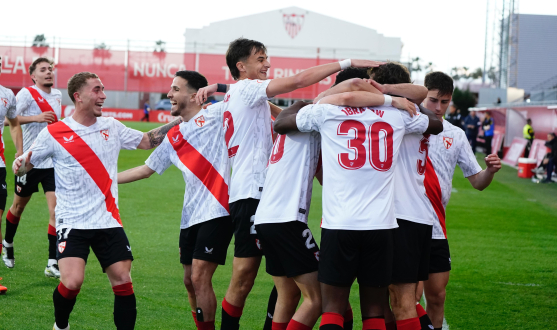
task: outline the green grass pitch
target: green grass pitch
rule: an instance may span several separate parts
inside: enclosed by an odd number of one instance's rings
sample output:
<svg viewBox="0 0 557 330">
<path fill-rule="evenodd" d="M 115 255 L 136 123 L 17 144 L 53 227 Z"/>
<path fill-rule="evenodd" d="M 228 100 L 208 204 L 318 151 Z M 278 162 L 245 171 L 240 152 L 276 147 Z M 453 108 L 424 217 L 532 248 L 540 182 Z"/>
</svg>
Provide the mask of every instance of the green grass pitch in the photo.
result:
<svg viewBox="0 0 557 330">
<path fill-rule="evenodd" d="M 557 185 L 536 185 L 528 180 L 517 178 L 516 170 L 505 166 L 497 175 L 490 187 L 483 192 L 474 190 L 458 168 L 455 174 L 453 194 L 447 212 L 448 234 L 452 253 L 453 269 L 447 291 L 446 318 L 451 329 L 557 329 Z M 179 227 L 184 188 L 182 176 L 174 166 L 162 176 L 154 175 L 149 179 L 119 187 L 119 205 L 121 216 L 134 253 L 132 275 L 138 306 L 137 329 L 195 329 L 182 280 L 183 270 L 179 262 L 178 247 Z M 6 295 L 0 296 L 0 329 L 51 329 L 53 322 L 52 292 L 59 281 L 45 277 L 43 273 L 47 259 L 47 230 L 48 214 L 44 194 L 36 193 L 23 214 L 15 241 L 16 265 L 14 269 L 7 269 L 0 263 L 0 277 L 4 278 L 2 282 L 9 289 Z M 85 281 L 70 320 L 71 329 L 112 329 L 113 294 L 109 283 L 92 253 L 86 269 Z M 267 299 L 272 287 L 271 277 L 266 274 L 262 265 L 258 279 L 248 299 L 241 322 L 241 329 L 262 329 L 266 311 Z M 230 247 L 226 266 L 219 267 L 213 281 L 219 305 L 229 284 L 233 249 Z M 143 164 L 151 151 L 136 150 L 120 152 L 119 169 L 123 170 Z M 319 224 L 321 205 L 321 189 L 318 183 L 315 187 L 309 222 L 317 241 L 320 240 Z M 355 319 L 354 329 L 361 329 L 357 285 L 355 283 L 351 298 Z M 7 128 L 5 132 L 6 158 L 9 165 L 13 160 L 14 149 Z M 14 177 L 8 172 L 7 180 L 9 193 L 7 208 L 12 204 Z M 131 127 L 146 131 L 157 125 L 144 123 L 126 123 Z M 217 330 L 220 323 L 220 306 L 217 312 Z"/>
</svg>

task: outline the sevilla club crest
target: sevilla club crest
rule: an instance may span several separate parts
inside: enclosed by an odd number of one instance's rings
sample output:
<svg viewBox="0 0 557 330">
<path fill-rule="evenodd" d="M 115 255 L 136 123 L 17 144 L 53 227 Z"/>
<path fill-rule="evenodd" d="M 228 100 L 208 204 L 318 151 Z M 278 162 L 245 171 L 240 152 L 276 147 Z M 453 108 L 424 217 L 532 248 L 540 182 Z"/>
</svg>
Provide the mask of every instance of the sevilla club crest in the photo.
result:
<svg viewBox="0 0 557 330">
<path fill-rule="evenodd" d="M 8 105 L 8 99 L 6 98 L 0 98 L 1 101 L 4 106 L 7 107 Z"/>
<path fill-rule="evenodd" d="M 204 116 L 203 115 L 195 119 L 195 122 L 197 126 L 202 127 L 203 127 L 203 126 L 205 122 Z"/>
<path fill-rule="evenodd" d="M 303 25 L 305 19 L 305 15 L 299 15 L 292 13 L 294 14 L 283 14 L 283 21 L 287 34 L 293 39 L 295 38 L 300 31 Z"/>
<path fill-rule="evenodd" d="M 100 131 L 102 137 L 106 140 L 110 139 L 109 138 L 109 130 L 107 129 L 103 130 Z"/>
<path fill-rule="evenodd" d="M 65 249 L 66 245 L 66 241 L 62 242 L 61 241 L 58 245 L 58 249 L 60 253 L 63 253 Z"/>
<path fill-rule="evenodd" d="M 443 137 L 443 143 L 445 147 L 447 150 L 452 146 L 453 142 L 453 138 L 445 137 Z"/>
</svg>

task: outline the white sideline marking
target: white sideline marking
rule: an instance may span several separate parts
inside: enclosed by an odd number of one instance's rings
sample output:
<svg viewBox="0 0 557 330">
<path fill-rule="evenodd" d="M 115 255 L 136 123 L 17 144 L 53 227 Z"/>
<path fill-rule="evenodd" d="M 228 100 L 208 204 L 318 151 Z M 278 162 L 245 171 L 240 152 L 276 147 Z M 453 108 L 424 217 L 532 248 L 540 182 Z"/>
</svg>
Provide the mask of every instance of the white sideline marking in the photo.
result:
<svg viewBox="0 0 557 330">
<path fill-rule="evenodd" d="M 528 283 L 524 284 L 520 283 L 504 282 L 495 282 L 499 284 L 500 284 L 516 286 L 520 286 L 535 287 L 540 286 L 540 284 Z"/>
<path fill-rule="evenodd" d="M 458 190 L 456 188 L 452 188 L 452 193 L 458 193 Z"/>
</svg>

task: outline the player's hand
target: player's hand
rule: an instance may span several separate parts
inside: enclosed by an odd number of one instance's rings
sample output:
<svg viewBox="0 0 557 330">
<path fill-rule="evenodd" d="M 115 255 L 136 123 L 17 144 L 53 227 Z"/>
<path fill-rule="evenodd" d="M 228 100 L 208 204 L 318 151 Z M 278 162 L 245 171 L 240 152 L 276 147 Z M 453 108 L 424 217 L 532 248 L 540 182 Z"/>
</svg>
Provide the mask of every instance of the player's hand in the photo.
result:
<svg viewBox="0 0 557 330">
<path fill-rule="evenodd" d="M 196 95 L 196 101 L 198 105 L 202 105 L 207 99 L 209 97 L 214 94 L 217 90 L 218 86 L 217 84 L 213 84 L 206 87 L 199 89 Z"/>
<path fill-rule="evenodd" d="M 56 119 L 55 113 L 51 111 L 46 111 L 48 112 L 42 112 L 39 116 L 38 114 L 38 118 L 37 122 L 41 123 L 46 122 L 50 124 L 51 123 L 55 121 Z"/>
<path fill-rule="evenodd" d="M 16 152 L 15 157 L 16 158 L 17 158 L 23 154 L 23 152 Z"/>
<path fill-rule="evenodd" d="M 319 100 L 323 98 L 323 94 L 324 95 L 326 91 L 323 92 L 322 92 L 313 100 L 313 104 L 316 104 Z"/>
<path fill-rule="evenodd" d="M 493 174 L 494 174 L 500 170 L 502 166 L 501 161 L 497 154 L 493 153 L 485 157 L 485 162 L 487 166 L 486 170 Z"/>
<path fill-rule="evenodd" d="M 351 59 L 351 66 L 357 68 L 362 68 L 377 67 L 386 63 L 387 62 L 373 61 L 369 60 Z"/>
<path fill-rule="evenodd" d="M 374 87 L 380 92 L 384 94 L 388 94 L 386 85 L 381 84 L 372 79 L 365 79 L 365 81 Z"/>
<path fill-rule="evenodd" d="M 412 117 L 417 114 L 416 108 L 414 103 L 410 101 L 405 98 L 399 97 L 392 97 L 392 106 L 398 109 L 405 111 L 407 111 L 411 117 Z"/>
<path fill-rule="evenodd" d="M 24 160 L 20 157 L 19 157 L 15 159 L 12 165 L 12 169 L 14 173 L 15 174 L 19 176 L 20 176 L 26 173 L 25 172 L 23 168 L 21 172 L 20 170 L 22 166 L 22 160 Z M 32 151 L 29 151 L 25 160 L 25 164 L 27 164 L 30 162 L 30 158 L 32 154 Z"/>
</svg>

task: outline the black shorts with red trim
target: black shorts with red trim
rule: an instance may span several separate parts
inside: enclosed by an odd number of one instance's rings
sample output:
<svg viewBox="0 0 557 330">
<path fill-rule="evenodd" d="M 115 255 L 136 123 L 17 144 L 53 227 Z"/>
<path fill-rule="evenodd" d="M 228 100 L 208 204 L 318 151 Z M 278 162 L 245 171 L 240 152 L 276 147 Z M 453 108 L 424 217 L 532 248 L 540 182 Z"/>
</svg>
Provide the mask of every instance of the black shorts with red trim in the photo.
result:
<svg viewBox="0 0 557 330">
<path fill-rule="evenodd" d="M 7 195 L 6 173 L 6 168 L 0 168 L 0 210 L 5 210 Z"/>
<path fill-rule="evenodd" d="M 58 226 L 57 231 L 57 260 L 69 257 L 75 257 L 83 259 L 86 263 L 91 248 L 96 256 L 104 272 L 109 266 L 117 262 L 127 260 L 133 260 L 130 244 L 123 228 L 119 227 L 100 229 L 74 229 L 64 226 Z"/>
<path fill-rule="evenodd" d="M 48 168 L 46 169 L 32 169 L 24 175 L 20 177 L 15 176 L 15 194 L 21 197 L 26 197 L 30 196 L 34 193 L 39 191 L 39 184 L 41 184 L 44 192 L 55 191 L 55 181 L 54 168 Z"/>
<path fill-rule="evenodd" d="M 340 230 L 323 228 L 322 230 L 318 280 L 322 283 L 334 286 L 345 287 L 350 287 L 356 277 L 360 285 L 370 287 L 387 287 L 391 282 L 393 263 L 393 241 L 394 229 L 370 230 Z"/>
<path fill-rule="evenodd" d="M 249 199 L 245 199 L 239 200 L 229 204 L 230 209 L 230 213 L 234 226 L 235 247 L 234 256 L 238 258 L 244 258 L 262 256 L 263 252 L 256 233 L 254 221 L 254 217 L 259 203 L 258 199 L 247 198 Z"/>
<path fill-rule="evenodd" d="M 268 223 L 256 225 L 256 230 L 262 247 L 265 252 L 266 266 L 266 272 L 272 276 L 279 276 L 294 277 L 300 275 L 318 271 L 319 259 L 319 249 L 307 224 L 299 221 L 291 221 L 283 223 Z"/>
<path fill-rule="evenodd" d="M 447 272 L 451 270 L 451 260 L 449 246 L 447 239 L 432 239 L 431 246 L 430 260 L 429 273 L 436 273 Z"/>
<path fill-rule="evenodd" d="M 427 225 L 401 219 L 397 219 L 399 227 L 394 230 L 394 249 L 393 268 L 392 283 L 416 283 L 428 279 L 430 257 L 432 229 L 432 225 Z"/>
<path fill-rule="evenodd" d="M 226 260 L 227 252 L 233 233 L 233 225 L 230 217 L 226 216 L 206 221 L 181 230 L 179 239 L 180 257 L 180 262 L 185 265 L 191 265 L 194 259 L 202 260 L 224 265 Z"/>
</svg>

